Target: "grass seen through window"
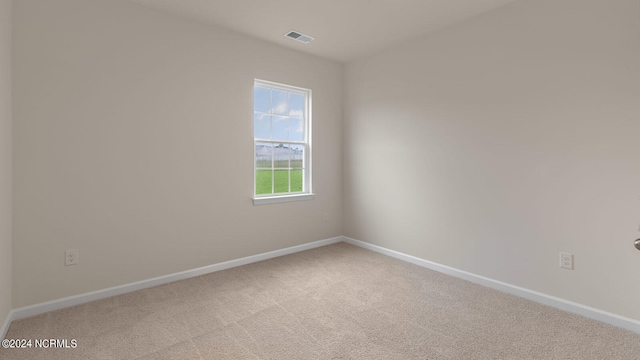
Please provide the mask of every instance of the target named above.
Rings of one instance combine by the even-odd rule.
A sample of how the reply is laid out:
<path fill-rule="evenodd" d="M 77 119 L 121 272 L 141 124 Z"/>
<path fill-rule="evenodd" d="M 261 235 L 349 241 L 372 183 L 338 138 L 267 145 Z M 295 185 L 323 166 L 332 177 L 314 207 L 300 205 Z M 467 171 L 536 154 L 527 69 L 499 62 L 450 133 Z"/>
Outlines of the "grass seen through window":
<path fill-rule="evenodd" d="M 302 169 L 295 169 L 291 170 L 256 170 L 256 194 L 272 194 L 272 183 L 273 185 L 273 193 L 300 192 L 303 190 L 302 182 L 303 178 Z M 290 172 L 291 184 L 291 188 L 289 191 L 289 174 Z"/>

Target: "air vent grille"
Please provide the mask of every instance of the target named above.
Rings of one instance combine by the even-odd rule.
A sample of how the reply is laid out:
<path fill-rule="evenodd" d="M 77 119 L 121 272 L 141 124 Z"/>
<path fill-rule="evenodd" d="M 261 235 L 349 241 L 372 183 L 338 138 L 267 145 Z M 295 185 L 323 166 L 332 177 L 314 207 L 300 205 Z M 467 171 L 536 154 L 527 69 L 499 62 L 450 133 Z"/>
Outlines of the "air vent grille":
<path fill-rule="evenodd" d="M 306 44 L 314 40 L 314 37 L 308 36 L 310 35 L 303 34 L 294 30 L 292 30 L 283 35 L 285 36 Z"/>

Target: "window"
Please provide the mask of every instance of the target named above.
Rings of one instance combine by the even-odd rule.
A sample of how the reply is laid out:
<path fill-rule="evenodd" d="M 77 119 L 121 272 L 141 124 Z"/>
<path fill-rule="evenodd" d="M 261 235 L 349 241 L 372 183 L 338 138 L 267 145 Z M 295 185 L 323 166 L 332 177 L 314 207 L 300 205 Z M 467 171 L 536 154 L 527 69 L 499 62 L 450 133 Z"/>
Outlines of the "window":
<path fill-rule="evenodd" d="M 311 189 L 311 90 L 259 80 L 255 80 L 254 85 L 254 204 L 260 204 L 298 200 L 307 200 L 313 197 Z"/>

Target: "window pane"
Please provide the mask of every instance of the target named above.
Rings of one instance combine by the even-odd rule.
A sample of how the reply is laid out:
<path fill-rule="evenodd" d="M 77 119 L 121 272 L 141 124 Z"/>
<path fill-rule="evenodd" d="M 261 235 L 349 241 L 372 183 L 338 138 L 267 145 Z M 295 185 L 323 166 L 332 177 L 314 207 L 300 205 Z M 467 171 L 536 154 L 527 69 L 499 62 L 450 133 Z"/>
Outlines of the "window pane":
<path fill-rule="evenodd" d="M 266 114 L 258 113 L 254 113 L 254 138 L 267 139 L 271 139 L 271 116 Z"/>
<path fill-rule="evenodd" d="M 289 93 L 289 115 L 293 117 L 302 118 L 304 117 L 304 95 L 300 94 L 293 93 Z"/>
<path fill-rule="evenodd" d="M 309 91 L 256 79 L 254 83 L 254 126 L 255 162 L 254 167 L 255 185 L 255 195 L 261 196 L 278 195 L 285 195 L 289 193 L 301 193 L 305 191 L 310 192 L 311 188 L 305 188 L 305 181 L 310 181 L 307 159 L 310 155 L 310 144 L 306 143 L 309 139 L 307 135 L 310 130 L 307 116 L 312 116 L 308 113 L 310 105 Z"/>
<path fill-rule="evenodd" d="M 290 167 L 294 169 L 300 169 L 304 167 L 303 165 L 304 153 L 304 146 L 302 145 L 291 145 L 291 163 Z"/>
<path fill-rule="evenodd" d="M 256 161 L 256 168 L 265 168 L 272 169 L 272 145 L 267 143 L 256 143 L 255 155 Z"/>
<path fill-rule="evenodd" d="M 274 170 L 274 193 L 284 193 L 289 192 L 289 170 Z"/>
<path fill-rule="evenodd" d="M 276 140 L 280 140 L 287 141 L 289 132 L 289 119 L 285 117 L 279 116 L 272 116 L 272 135 L 271 139 Z"/>
<path fill-rule="evenodd" d="M 300 118 L 290 118 L 289 121 L 289 140 L 294 141 L 304 141 L 304 124 L 302 119 Z"/>
<path fill-rule="evenodd" d="M 270 89 L 261 87 L 254 86 L 254 111 L 257 111 L 267 113 L 270 111 L 271 105 L 271 101 L 270 97 L 271 92 Z"/>
<path fill-rule="evenodd" d="M 271 93 L 272 97 L 272 112 L 275 114 L 284 115 L 288 115 L 289 113 L 288 96 L 288 92 L 279 90 L 272 89 Z"/>
<path fill-rule="evenodd" d="M 291 175 L 291 181 L 290 179 L 291 185 L 291 192 L 302 192 L 303 190 L 303 170 L 301 169 L 294 169 L 290 171 Z"/>
<path fill-rule="evenodd" d="M 273 170 L 256 170 L 256 194 L 261 195 L 268 194 L 272 194 L 272 182 Z"/>
<path fill-rule="evenodd" d="M 289 145 L 279 144 L 274 147 L 274 168 L 289 168 L 290 149 Z"/>

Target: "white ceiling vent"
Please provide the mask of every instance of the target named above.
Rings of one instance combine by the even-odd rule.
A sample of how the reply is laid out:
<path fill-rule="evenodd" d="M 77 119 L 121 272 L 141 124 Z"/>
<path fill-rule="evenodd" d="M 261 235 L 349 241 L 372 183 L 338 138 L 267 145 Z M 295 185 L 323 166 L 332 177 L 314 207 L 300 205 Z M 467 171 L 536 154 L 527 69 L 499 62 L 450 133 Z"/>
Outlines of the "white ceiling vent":
<path fill-rule="evenodd" d="M 292 30 L 283 35 L 285 36 L 306 44 L 307 44 L 316 38 L 303 34 L 294 30 Z"/>

